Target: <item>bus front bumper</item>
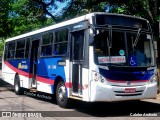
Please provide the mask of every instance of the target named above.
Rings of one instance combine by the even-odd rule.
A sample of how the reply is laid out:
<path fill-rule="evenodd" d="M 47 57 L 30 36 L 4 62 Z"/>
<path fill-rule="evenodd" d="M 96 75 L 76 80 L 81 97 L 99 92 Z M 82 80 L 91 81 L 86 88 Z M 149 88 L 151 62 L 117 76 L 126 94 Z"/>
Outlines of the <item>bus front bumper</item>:
<path fill-rule="evenodd" d="M 126 86 L 128 87 L 120 86 L 115 86 L 107 85 L 100 83 L 98 83 L 93 81 L 91 82 L 90 95 L 90 100 L 91 102 L 98 101 L 104 101 L 102 102 L 109 101 L 107 102 L 115 101 L 132 100 L 138 100 L 143 99 L 156 98 L 157 94 L 157 85 L 156 81 L 155 83 L 149 83 L 142 86 Z M 126 89 L 135 89 L 135 93 L 134 91 L 126 92 Z"/>

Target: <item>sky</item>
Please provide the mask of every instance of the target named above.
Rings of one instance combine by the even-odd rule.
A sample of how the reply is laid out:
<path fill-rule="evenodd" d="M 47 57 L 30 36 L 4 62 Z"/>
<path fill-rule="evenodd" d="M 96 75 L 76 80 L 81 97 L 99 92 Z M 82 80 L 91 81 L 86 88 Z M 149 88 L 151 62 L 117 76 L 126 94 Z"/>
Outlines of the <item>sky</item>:
<path fill-rule="evenodd" d="M 55 8 L 51 6 L 50 7 L 49 13 L 50 11 L 53 15 L 60 16 L 62 13 L 63 8 L 64 8 L 72 1 L 70 0 L 65 0 L 65 2 L 62 2 L 56 1 L 55 4 L 57 7 L 58 8 Z"/>

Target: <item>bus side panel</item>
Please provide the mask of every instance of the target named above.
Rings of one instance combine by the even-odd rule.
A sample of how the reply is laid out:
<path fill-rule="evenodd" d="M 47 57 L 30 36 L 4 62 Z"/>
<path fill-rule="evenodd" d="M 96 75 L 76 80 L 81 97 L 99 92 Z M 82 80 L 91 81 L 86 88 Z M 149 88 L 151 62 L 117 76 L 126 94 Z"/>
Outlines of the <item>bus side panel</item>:
<path fill-rule="evenodd" d="M 4 60 L 2 72 L 2 76 L 3 80 L 13 85 L 14 85 L 14 80 L 15 74 L 16 72 L 9 67 L 7 63 L 9 62 L 5 61 Z"/>
<path fill-rule="evenodd" d="M 32 78 L 27 77 L 22 75 L 19 75 L 20 81 L 21 88 L 22 87 L 28 89 L 32 86 L 31 85 L 29 81 L 31 81 Z"/>
<path fill-rule="evenodd" d="M 13 85 L 14 85 L 14 82 L 15 74 L 18 74 L 20 79 L 20 84 L 21 82 L 20 86 L 25 88 L 29 88 L 29 78 L 33 77 L 31 76 L 33 75 L 29 73 L 30 69 L 29 71 L 30 65 L 29 66 L 30 62 L 31 61 L 24 59 L 19 59 L 17 60 L 10 60 L 4 61 L 3 69 L 2 74 L 5 81 Z"/>
<path fill-rule="evenodd" d="M 62 58 L 60 57 L 56 57 L 58 58 L 40 58 L 38 59 L 37 72 L 36 81 L 37 79 L 37 90 L 39 91 L 53 94 L 54 92 L 54 86 L 55 80 L 58 76 L 62 78 L 64 81 L 65 83 L 66 81 L 66 77 L 65 72 L 64 65 L 58 65 L 58 63 L 62 61 Z M 66 60 L 65 63 L 66 65 Z"/>
<path fill-rule="evenodd" d="M 70 74 L 69 70 L 71 70 L 69 68 L 70 64 L 69 60 L 66 60 L 66 65 L 64 66 L 65 78 L 65 83 L 67 90 L 67 96 L 69 97 L 70 96 L 72 91 L 71 80 L 69 77 L 69 72 Z"/>
<path fill-rule="evenodd" d="M 83 101 L 89 101 L 89 72 L 88 68 L 83 68 L 82 71 L 82 89 L 83 97 Z"/>

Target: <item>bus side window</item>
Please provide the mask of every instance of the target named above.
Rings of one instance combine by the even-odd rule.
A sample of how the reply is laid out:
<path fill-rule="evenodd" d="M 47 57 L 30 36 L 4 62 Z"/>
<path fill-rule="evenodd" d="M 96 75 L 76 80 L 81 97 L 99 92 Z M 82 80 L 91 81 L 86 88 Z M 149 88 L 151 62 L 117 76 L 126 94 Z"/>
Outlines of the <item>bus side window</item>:
<path fill-rule="evenodd" d="M 52 54 L 52 47 L 53 37 L 53 33 L 46 33 L 48 34 L 44 34 L 42 37 L 41 51 L 41 56 L 45 57 L 46 56 L 51 56 Z"/>
<path fill-rule="evenodd" d="M 54 49 L 53 54 L 56 55 L 65 55 L 67 53 L 68 39 L 68 29 L 64 29 L 60 31 L 57 31 L 55 34 Z"/>
<path fill-rule="evenodd" d="M 14 59 L 15 51 L 15 40 L 14 42 L 10 42 L 8 45 L 8 50 L 7 59 Z"/>
<path fill-rule="evenodd" d="M 30 42 L 30 38 L 27 38 L 26 42 L 25 51 L 25 58 L 28 58 L 29 56 L 29 50 Z"/>
<path fill-rule="evenodd" d="M 8 51 L 8 44 L 6 44 L 4 50 L 4 60 L 6 60 Z"/>
<path fill-rule="evenodd" d="M 25 39 L 21 39 L 23 40 L 17 41 L 16 54 L 16 58 L 24 58 L 25 46 Z"/>

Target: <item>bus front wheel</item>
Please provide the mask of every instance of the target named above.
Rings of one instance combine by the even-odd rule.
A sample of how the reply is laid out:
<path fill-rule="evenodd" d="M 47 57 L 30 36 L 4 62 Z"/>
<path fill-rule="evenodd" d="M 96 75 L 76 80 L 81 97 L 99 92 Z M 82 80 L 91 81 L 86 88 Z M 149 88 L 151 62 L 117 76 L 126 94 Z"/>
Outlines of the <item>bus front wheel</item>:
<path fill-rule="evenodd" d="M 20 86 L 20 80 L 19 75 L 16 75 L 14 81 L 14 91 L 16 95 L 21 95 L 22 93 L 22 88 Z"/>
<path fill-rule="evenodd" d="M 59 82 L 56 89 L 56 99 L 59 106 L 65 108 L 69 107 L 69 102 L 70 102 L 68 97 L 67 96 L 67 90 L 65 86 L 64 82 Z"/>

